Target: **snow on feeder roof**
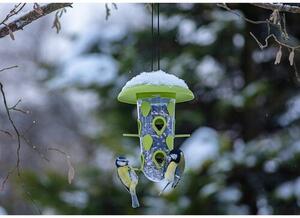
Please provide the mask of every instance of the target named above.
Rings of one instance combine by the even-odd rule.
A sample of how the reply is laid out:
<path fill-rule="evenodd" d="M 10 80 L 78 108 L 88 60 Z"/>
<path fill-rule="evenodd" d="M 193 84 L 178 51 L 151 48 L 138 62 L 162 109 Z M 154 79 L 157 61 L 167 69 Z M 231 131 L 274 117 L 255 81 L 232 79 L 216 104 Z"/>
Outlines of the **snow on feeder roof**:
<path fill-rule="evenodd" d="M 174 75 L 165 72 L 161 70 L 157 71 L 151 72 L 144 72 L 134 77 L 129 81 L 125 85 L 119 95 L 118 100 L 122 102 L 132 104 L 136 104 L 137 98 L 144 96 L 154 96 L 159 95 L 165 97 L 172 97 L 176 99 L 176 103 L 185 102 L 193 99 L 194 97 L 193 93 L 190 90 L 185 82 Z"/>

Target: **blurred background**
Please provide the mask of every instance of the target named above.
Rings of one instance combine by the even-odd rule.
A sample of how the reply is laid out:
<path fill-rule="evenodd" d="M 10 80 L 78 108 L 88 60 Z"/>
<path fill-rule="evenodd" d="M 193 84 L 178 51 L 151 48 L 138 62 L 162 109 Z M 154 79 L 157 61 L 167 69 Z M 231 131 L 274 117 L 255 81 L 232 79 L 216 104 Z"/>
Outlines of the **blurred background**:
<path fill-rule="evenodd" d="M 117 4 L 117 9 L 108 3 L 111 14 L 106 21 L 106 4 L 89 4 L 74 4 L 61 18 L 62 31 L 58 34 L 52 27 L 54 13 L 36 21 L 15 34 L 14 42 L 10 37 L 0 38 L 0 69 L 14 64 L 20 67 L 0 73 L 9 105 L 14 105 L 19 99 L 23 100 L 17 107 L 30 112 L 26 114 L 13 111 L 12 115 L 17 125 L 29 141 L 28 145 L 22 140 L 21 155 L 21 178 L 12 174 L 0 196 L 0 214 L 38 214 L 40 209 L 41 214 L 300 214 L 300 92 L 294 69 L 288 63 L 288 51 L 283 50 L 282 62 L 278 65 L 273 65 L 278 47 L 271 43 L 267 49 L 261 50 L 248 32 L 253 32 L 261 42 L 266 36 L 266 26 L 249 24 L 237 16 L 213 4 L 160 4 L 160 25 L 161 69 L 185 80 L 195 95 L 194 101 L 176 105 L 176 133 L 192 133 L 189 139 L 176 139 L 176 145 L 184 151 L 186 158 L 186 173 L 176 189 L 159 197 L 160 185 L 148 181 L 141 173 L 137 193 L 142 206 L 136 210 L 131 208 L 130 197 L 117 179 L 114 160 L 120 154 L 126 155 L 135 165 L 139 165 L 139 141 L 134 138 L 124 138 L 121 133 L 136 133 L 136 107 L 118 102 L 116 97 L 127 80 L 144 71 L 151 71 L 152 40 L 151 35 L 151 12 L 146 4 Z M 2 180 L 16 162 L 16 139 L 0 132 L 0 173 Z M 248 4 L 228 4 L 253 20 L 266 20 L 272 12 Z M 299 14 L 286 14 L 287 27 L 294 40 L 300 39 Z M 47 148 L 57 148 L 67 153 L 75 170 L 75 175 L 72 185 L 68 183 L 68 164 L 65 155 Z M 1 99 L 0 116 L 1 129 L 11 130 Z M 10 11 L 14 4 L 0 4 L 1 19 Z M 295 63 L 299 62 L 299 53 L 295 52 Z M 32 10 L 32 5 L 28 4 L 23 11 Z"/>

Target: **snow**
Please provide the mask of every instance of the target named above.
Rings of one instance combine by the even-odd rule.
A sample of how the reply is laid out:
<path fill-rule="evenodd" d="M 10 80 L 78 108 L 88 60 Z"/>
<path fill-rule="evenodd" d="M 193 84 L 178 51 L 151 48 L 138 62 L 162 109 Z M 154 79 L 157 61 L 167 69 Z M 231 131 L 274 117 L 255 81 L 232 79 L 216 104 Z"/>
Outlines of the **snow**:
<path fill-rule="evenodd" d="M 86 192 L 80 191 L 76 191 L 74 192 L 64 192 L 60 193 L 60 198 L 65 202 L 71 205 L 76 207 L 83 208 L 85 207 L 88 201 L 88 194 Z"/>
<path fill-rule="evenodd" d="M 295 194 L 299 201 L 300 197 L 300 177 L 298 177 L 295 181 L 294 186 L 294 190 Z"/>
<path fill-rule="evenodd" d="M 222 190 L 222 191 L 218 193 L 218 199 L 223 202 L 235 202 L 239 201 L 239 200 L 242 196 L 242 194 L 240 190 L 238 188 L 234 187 L 229 187 Z"/>
<path fill-rule="evenodd" d="M 89 90 L 79 90 L 75 88 L 70 88 L 64 91 L 64 95 L 69 103 L 73 111 L 77 114 L 77 118 L 78 126 L 79 127 L 81 132 L 85 134 L 86 136 L 90 136 L 92 137 L 99 134 L 99 131 L 103 130 L 102 129 L 102 125 L 96 120 L 95 119 L 93 115 L 99 106 L 101 102 L 101 100 L 97 94 L 93 91 Z"/>
<path fill-rule="evenodd" d="M 108 55 L 103 55 L 93 54 L 91 55 L 87 55 L 74 58 L 67 62 L 62 73 L 62 75 L 52 80 L 48 83 L 51 88 L 55 88 L 68 86 L 73 85 L 77 85 L 81 87 L 85 87 L 91 85 L 98 85 L 103 86 L 108 84 L 112 82 L 115 78 L 117 74 L 118 70 L 118 65 L 117 61 L 112 58 L 112 57 Z"/>
<path fill-rule="evenodd" d="M 255 166 L 257 161 L 257 159 L 255 155 L 250 155 L 246 157 L 245 158 L 245 162 L 246 166 L 250 168 Z"/>
<path fill-rule="evenodd" d="M 219 189 L 220 188 L 218 184 L 216 183 L 210 183 L 206 185 L 200 190 L 200 194 L 204 197 L 207 197 L 217 192 Z"/>
<path fill-rule="evenodd" d="M 245 43 L 245 39 L 243 35 L 239 34 L 235 34 L 233 37 L 232 41 L 233 41 L 234 46 L 238 48 L 242 48 L 243 47 Z"/>
<path fill-rule="evenodd" d="M 277 197 L 281 199 L 286 200 L 292 197 L 293 195 L 294 190 L 293 189 L 293 182 L 289 182 L 291 181 L 287 182 L 286 182 L 282 184 L 276 189 L 275 193 Z"/>
<path fill-rule="evenodd" d="M 260 215 L 268 215 L 273 214 L 273 209 L 268 203 L 268 201 L 266 197 L 265 196 L 262 196 L 258 197 L 256 204 L 258 209 L 258 210 L 257 214 Z"/>
<path fill-rule="evenodd" d="M 7 215 L 7 214 L 6 210 L 2 207 L 0 205 L 0 215 Z"/>
<path fill-rule="evenodd" d="M 160 85 L 173 86 L 177 86 L 188 89 L 188 87 L 186 83 L 181 79 L 180 79 L 174 75 L 170 74 L 167 73 L 161 70 L 157 70 L 159 71 L 147 72 L 143 72 L 140 74 L 134 77 L 126 83 L 122 90 L 122 91 L 130 87 L 136 86 L 139 85 Z"/>
<path fill-rule="evenodd" d="M 191 10 L 194 6 L 194 4 L 192 3 L 178 3 L 179 8 L 183 10 L 187 10 L 185 11 Z"/>
<path fill-rule="evenodd" d="M 274 48 L 267 48 L 263 50 L 258 50 L 258 49 L 254 51 L 253 50 L 252 57 L 253 61 L 256 63 L 266 63 L 274 60 L 275 58 L 275 54 L 276 56 L 277 50 Z"/>
<path fill-rule="evenodd" d="M 197 29 L 196 30 L 196 25 L 194 21 L 187 19 L 185 19 L 180 22 L 178 29 L 178 35 L 180 43 L 185 44 L 194 43 L 202 46 L 206 46 L 211 44 L 215 42 L 216 38 L 216 35 L 218 30 L 213 27 L 215 26 L 211 25 L 203 26 Z"/>
<path fill-rule="evenodd" d="M 288 101 L 287 106 L 287 111 L 279 117 L 278 121 L 281 126 L 286 126 L 293 122 L 294 121 L 300 118 L 300 95 L 297 95 Z"/>
<path fill-rule="evenodd" d="M 180 197 L 178 202 L 178 206 L 183 209 L 184 208 L 188 208 L 191 203 L 191 202 L 190 198 L 183 196 L 181 197 Z"/>
<path fill-rule="evenodd" d="M 223 24 L 225 27 L 224 23 L 233 22 L 236 27 L 240 28 L 244 26 L 245 25 L 245 21 L 242 19 L 241 19 L 236 15 L 228 11 L 220 10 L 216 10 L 212 11 L 212 19 L 216 20 L 216 22 L 223 23 Z M 242 14 L 242 12 L 240 11 L 238 12 Z"/>
<path fill-rule="evenodd" d="M 208 87 L 214 87 L 218 86 L 222 79 L 224 72 L 224 71 L 221 65 L 212 57 L 208 55 L 206 55 L 198 65 L 196 69 L 196 72 L 198 76 L 203 84 L 204 85 Z"/>
<path fill-rule="evenodd" d="M 265 172 L 269 173 L 273 173 L 276 172 L 276 171 L 278 167 L 278 162 L 274 160 L 270 160 L 266 162 L 265 163 L 263 167 Z"/>
<path fill-rule="evenodd" d="M 225 23 L 232 22 L 239 28 L 243 26 L 244 22 L 235 15 L 228 12 L 214 11 L 211 16 L 216 20 L 207 25 L 202 25 L 198 28 L 193 20 L 189 19 L 182 19 L 178 26 L 178 39 L 181 44 L 196 44 L 202 46 L 208 46 L 212 44 L 216 41 L 218 33 L 227 26 Z"/>
<path fill-rule="evenodd" d="M 247 205 L 235 205 L 231 204 L 227 206 L 227 214 L 236 215 L 246 215 L 250 213 L 249 208 Z"/>
<path fill-rule="evenodd" d="M 218 154 L 219 148 L 218 134 L 217 131 L 211 128 L 207 127 L 202 127 L 198 129 L 191 135 L 191 137 L 184 142 L 182 146 L 182 149 L 185 155 L 186 163 L 186 169 L 196 170 L 202 167 L 203 164 L 208 160 L 212 160 L 216 158 Z"/>
<path fill-rule="evenodd" d="M 110 163 L 114 163 L 115 159 L 114 155 L 115 155 L 112 151 L 108 149 L 103 146 L 99 146 L 99 147 L 94 153 L 95 156 L 94 161 L 95 166 L 99 167 L 101 170 L 102 171 L 108 172 L 114 170 L 115 165 Z M 132 162 L 129 163 L 132 164 Z"/>
<path fill-rule="evenodd" d="M 53 208 L 49 207 L 45 207 L 42 212 L 42 215 L 53 215 L 57 214 L 56 210 Z"/>
<path fill-rule="evenodd" d="M 147 28 L 151 20 L 147 18 L 149 15 L 144 6 L 140 4 L 118 4 L 118 8 L 116 11 L 111 4 L 107 4 L 111 9 L 111 14 L 107 20 L 105 19 L 106 13 L 105 4 L 87 4 L 73 3 L 73 8 L 68 10 L 62 17 L 61 21 L 62 27 L 60 34 L 56 34 L 56 32 L 50 28 L 47 34 L 42 35 L 40 44 L 42 45 L 39 54 L 43 62 L 54 64 L 65 64 L 73 59 L 90 52 L 93 49 L 98 49 L 102 52 L 100 53 L 111 54 L 115 46 L 114 42 L 120 40 L 128 35 L 129 32 Z M 49 22 L 52 22 L 51 18 Z"/>
<path fill-rule="evenodd" d="M 299 201 L 300 197 L 300 177 L 297 178 L 297 179 L 290 181 L 288 181 L 282 184 L 278 187 L 276 188 L 275 193 L 277 197 L 284 200 L 288 200 L 293 197 L 295 196 Z"/>
<path fill-rule="evenodd" d="M 141 4 L 117 4 L 118 8 L 116 11 L 111 4 L 107 4 L 111 10 L 111 14 L 107 20 L 105 19 L 106 13 L 105 4 L 90 4 L 74 3 L 72 10 L 68 10 L 68 11 L 63 17 L 62 21 L 63 31 L 64 31 L 70 34 L 84 34 L 85 30 L 91 28 L 90 24 L 95 25 L 94 27 L 98 26 L 98 31 L 103 34 L 107 34 L 111 29 L 105 29 L 110 26 L 118 27 L 127 29 L 128 31 L 136 29 L 141 29 L 145 28 L 148 22 L 150 25 L 151 20 L 147 19 L 149 15 L 146 10 L 148 10 Z"/>

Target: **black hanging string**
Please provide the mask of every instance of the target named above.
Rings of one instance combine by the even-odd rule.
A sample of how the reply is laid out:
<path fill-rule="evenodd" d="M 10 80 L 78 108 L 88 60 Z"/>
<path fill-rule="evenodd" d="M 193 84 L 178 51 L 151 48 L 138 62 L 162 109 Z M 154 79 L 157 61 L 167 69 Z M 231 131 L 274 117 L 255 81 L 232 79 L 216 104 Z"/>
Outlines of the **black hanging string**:
<path fill-rule="evenodd" d="M 151 69 L 153 72 L 154 68 L 154 56 L 158 57 L 157 58 L 157 70 L 161 69 L 160 68 L 160 33 L 159 12 L 159 2 L 157 5 L 157 33 L 156 38 L 155 40 L 154 33 L 154 14 L 155 6 L 153 2 L 151 5 L 151 10 L 152 14 L 151 19 L 151 26 L 152 44 L 152 62 Z"/>
<path fill-rule="evenodd" d="M 158 69 L 156 70 L 160 70 L 160 30 L 159 26 L 160 28 L 159 23 L 159 3 L 157 3 L 157 19 L 158 17 L 157 22 L 157 51 L 158 65 Z"/>
<path fill-rule="evenodd" d="M 154 65 L 154 21 L 153 23 L 154 19 L 154 5 L 152 2 L 151 7 L 152 14 L 151 19 L 151 26 L 152 42 L 152 60 L 151 71 L 153 71 Z"/>

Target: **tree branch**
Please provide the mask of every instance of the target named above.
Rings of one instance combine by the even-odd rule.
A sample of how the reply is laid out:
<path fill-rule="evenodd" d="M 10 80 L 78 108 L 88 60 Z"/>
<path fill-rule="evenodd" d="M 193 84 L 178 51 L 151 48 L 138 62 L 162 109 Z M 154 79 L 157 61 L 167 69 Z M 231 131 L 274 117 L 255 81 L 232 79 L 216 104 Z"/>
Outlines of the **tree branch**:
<path fill-rule="evenodd" d="M 16 65 L 14 66 L 13 66 L 5 68 L 0 69 L 0 72 L 5 71 L 11 69 L 19 67 Z"/>
<path fill-rule="evenodd" d="M 294 6 L 286 4 L 281 4 L 265 3 L 251 3 L 252 5 L 262 8 L 274 11 L 274 10 L 278 10 L 280 12 L 297 13 L 300 13 L 300 7 L 296 6 Z"/>
<path fill-rule="evenodd" d="M 240 13 L 234 10 L 233 10 L 230 8 L 224 3 L 217 3 L 217 6 L 223 8 L 232 13 L 236 15 L 241 18 L 247 22 L 254 24 L 269 24 L 269 21 L 267 20 L 253 20 L 248 18 L 244 16 Z"/>
<path fill-rule="evenodd" d="M 1 21 L 0 25 L 3 24 L 5 25 L 5 22 L 10 18 L 16 15 L 25 7 L 26 3 L 19 3 L 14 6 L 14 7 L 7 15 L 4 19 L 4 20 Z"/>
<path fill-rule="evenodd" d="M 10 113 L 10 109 L 9 108 L 6 100 L 6 96 L 3 87 L 3 85 L 0 81 L 0 89 L 3 100 L 3 101 L 7 115 L 8 118 L 10 123 L 12 126 L 16 134 L 18 143 L 17 148 L 17 158 L 16 167 L 18 171 L 18 174 L 20 174 L 19 170 L 20 160 L 20 152 L 21 146 L 20 133 L 13 120 Z"/>
<path fill-rule="evenodd" d="M 0 30 L 0 38 L 4 37 L 11 33 L 19 30 L 23 30 L 24 27 L 34 21 L 59 9 L 67 7 L 72 7 L 72 3 L 49 3 L 39 8 L 39 10 L 34 9 L 21 17 L 13 21 L 8 24 L 3 24 L 6 26 L 3 26 Z"/>
<path fill-rule="evenodd" d="M 249 33 L 254 39 L 258 45 L 262 49 L 268 47 L 268 39 L 273 38 L 278 45 L 280 50 L 277 53 L 276 57 L 275 64 L 279 64 L 281 57 L 281 47 L 286 47 L 289 51 L 289 59 L 290 65 L 294 67 L 295 75 L 298 83 L 300 83 L 300 76 L 296 64 L 294 60 L 295 56 L 295 50 L 300 49 L 300 45 L 292 46 L 278 39 L 274 34 L 270 32 L 270 25 L 276 25 L 279 29 L 283 36 L 284 41 L 289 38 L 286 28 L 286 23 L 285 12 L 296 13 L 300 13 L 300 7 L 288 5 L 279 4 L 261 3 L 251 3 L 252 5 L 263 8 L 268 9 L 273 11 L 269 18 L 264 21 L 256 21 L 248 18 L 244 16 L 240 13 L 230 8 L 224 3 L 222 4 L 217 4 L 217 6 L 221 7 L 245 20 L 246 22 L 254 24 L 266 24 L 268 29 L 267 28 L 268 35 L 265 39 L 265 44 L 262 44 L 252 32 Z M 282 11 L 282 14 L 278 13 Z"/>

